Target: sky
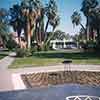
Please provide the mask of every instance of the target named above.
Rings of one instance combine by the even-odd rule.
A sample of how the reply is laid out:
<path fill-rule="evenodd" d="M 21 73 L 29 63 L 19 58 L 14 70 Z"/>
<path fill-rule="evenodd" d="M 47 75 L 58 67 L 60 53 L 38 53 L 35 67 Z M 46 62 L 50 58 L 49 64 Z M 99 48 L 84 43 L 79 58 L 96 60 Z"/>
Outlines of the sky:
<path fill-rule="evenodd" d="M 68 33 L 72 35 L 79 33 L 80 27 L 81 26 L 73 27 L 73 25 L 71 21 L 71 16 L 73 13 L 73 12 L 77 10 L 78 11 L 80 11 L 81 7 L 82 0 L 56 0 L 57 2 L 58 8 L 58 12 L 60 16 L 60 25 L 56 28 L 62 30 L 63 32 Z M 0 0 L 0 8 L 4 8 L 8 9 L 14 4 L 19 3 L 20 0 Z M 82 19 L 82 23 L 85 27 L 85 22 L 86 20 L 83 14 L 81 13 Z M 49 0 L 41 0 L 45 3 Z"/>

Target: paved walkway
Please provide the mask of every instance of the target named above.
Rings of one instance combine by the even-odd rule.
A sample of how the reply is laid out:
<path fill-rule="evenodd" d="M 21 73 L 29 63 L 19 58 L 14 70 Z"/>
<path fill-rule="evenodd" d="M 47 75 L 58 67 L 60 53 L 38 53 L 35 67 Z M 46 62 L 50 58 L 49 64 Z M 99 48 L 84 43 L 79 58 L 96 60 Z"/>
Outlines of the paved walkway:
<path fill-rule="evenodd" d="M 23 74 L 35 73 L 42 72 L 46 72 L 59 71 L 63 71 L 65 70 L 68 71 L 66 70 L 71 71 L 90 71 L 94 72 L 92 71 L 99 72 L 100 72 L 100 65 L 84 65 L 70 64 L 69 66 L 69 64 L 65 66 L 66 65 L 61 64 L 61 65 L 50 66 L 42 67 L 33 67 L 27 68 L 13 69 L 9 70 L 13 73 L 19 74 Z"/>
<path fill-rule="evenodd" d="M 12 56 L 15 56 L 15 53 L 10 53 L 9 56 L 7 56 L 4 58 L 0 60 L 0 70 L 7 70 L 9 65 L 14 61 L 14 57 Z"/>
<path fill-rule="evenodd" d="M 59 71 L 69 70 L 74 71 L 93 71 L 100 72 L 100 65 L 80 65 L 70 64 L 69 66 L 69 64 L 65 66 L 64 64 L 52 66 L 48 66 L 44 67 L 40 66 L 42 67 L 27 68 L 15 69 L 10 69 L 9 71 L 8 67 L 14 60 L 16 58 L 12 57 L 13 55 L 14 57 L 15 53 L 10 53 L 10 55 L 1 60 L 0 61 L 0 91 L 15 90 L 22 89 L 26 89 L 26 87 L 21 79 L 21 76 L 19 75 L 24 74 L 35 73 L 40 72 L 44 72 Z"/>
<path fill-rule="evenodd" d="M 65 65 L 67 66 L 63 65 L 49 66 L 43 67 L 39 67 L 29 68 L 15 69 L 9 71 L 12 72 L 12 79 L 14 87 L 15 90 L 24 89 L 26 89 L 26 87 L 23 82 L 21 78 L 21 74 L 27 74 L 34 73 L 43 72 L 47 72 L 62 71 L 66 70 L 77 71 L 93 71 L 100 72 L 100 65 L 76 65 L 70 64 L 72 65 Z"/>
<path fill-rule="evenodd" d="M 9 90 L 13 90 L 12 76 L 10 71 L 8 71 L 8 66 L 14 61 L 14 57 L 10 57 L 16 54 L 14 53 L 10 53 L 10 55 L 1 60 L 0 61 L 0 91 L 6 91 L 4 90 L 8 91 Z"/>
<path fill-rule="evenodd" d="M 92 86 L 83 85 L 81 86 L 82 85 L 72 84 L 68 84 L 66 85 L 67 84 L 63 85 L 52 86 L 41 88 L 37 88 L 29 89 L 21 91 L 17 91 L 13 92 L 14 91 L 8 92 L 1 92 L 0 95 L 0 100 L 67 100 L 66 98 L 66 97 L 70 97 L 69 96 L 71 97 L 74 96 L 77 98 L 72 97 L 74 98 L 67 99 L 70 100 L 100 100 L 100 87 L 94 86 L 96 87 Z"/>

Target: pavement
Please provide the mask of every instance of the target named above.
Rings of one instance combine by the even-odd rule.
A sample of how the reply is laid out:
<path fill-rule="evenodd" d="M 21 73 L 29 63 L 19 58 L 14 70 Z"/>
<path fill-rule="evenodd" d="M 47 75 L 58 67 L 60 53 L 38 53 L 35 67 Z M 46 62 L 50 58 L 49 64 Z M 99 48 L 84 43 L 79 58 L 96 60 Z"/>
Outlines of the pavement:
<path fill-rule="evenodd" d="M 35 88 L 23 90 L 17 91 L 0 92 L 0 100 L 100 100 L 100 87 L 96 87 L 84 85 L 70 84 L 66 84 L 64 85 L 60 85 L 47 87 L 41 88 Z M 71 99 L 67 99 L 65 98 L 69 98 L 72 97 Z M 75 96 L 77 98 L 72 98 Z M 82 97 L 84 98 L 81 98 Z"/>
<path fill-rule="evenodd" d="M 16 54 L 14 53 L 10 53 L 9 56 L 7 56 L 1 60 L 0 61 L 0 91 L 4 91 L 13 90 L 12 76 L 11 72 L 8 70 L 8 66 L 13 62 L 15 58 L 11 56 L 14 56 Z"/>
<path fill-rule="evenodd" d="M 26 87 L 23 82 L 21 78 L 21 74 L 27 74 L 34 73 L 43 72 L 47 72 L 62 71 L 91 71 L 100 72 L 100 65 L 85 65 L 69 64 L 63 64 L 51 66 L 47 66 L 43 67 L 44 66 L 36 67 L 25 68 L 15 69 L 8 69 L 8 66 L 14 61 L 15 57 L 14 58 L 15 54 L 16 53 L 10 53 L 9 56 L 6 57 L 1 60 L 0 61 L 0 91 L 4 91 L 15 90 L 26 89 Z"/>
<path fill-rule="evenodd" d="M 63 65 L 65 64 L 61 64 L 59 65 L 49 66 L 41 67 L 43 66 L 39 67 L 33 67 L 27 68 L 29 67 L 24 68 L 14 69 L 10 69 L 10 72 L 17 74 L 27 74 L 32 73 L 45 72 L 61 71 L 87 71 L 96 72 L 100 72 L 100 65 L 83 65 L 71 64 Z"/>

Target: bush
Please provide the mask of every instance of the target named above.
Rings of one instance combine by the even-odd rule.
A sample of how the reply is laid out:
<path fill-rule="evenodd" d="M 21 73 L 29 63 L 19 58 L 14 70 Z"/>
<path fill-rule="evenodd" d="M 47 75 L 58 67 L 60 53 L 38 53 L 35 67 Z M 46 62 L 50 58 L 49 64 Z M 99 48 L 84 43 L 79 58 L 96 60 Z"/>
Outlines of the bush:
<path fill-rule="evenodd" d="M 7 41 L 6 46 L 9 50 L 12 50 L 18 46 L 18 44 L 13 40 L 11 36 L 9 36 L 9 40 Z"/>
<path fill-rule="evenodd" d="M 36 44 L 35 46 L 31 48 L 30 52 L 31 52 L 32 55 L 33 53 L 38 51 L 38 48 Z"/>
<path fill-rule="evenodd" d="M 45 45 L 47 46 L 41 46 L 35 45 L 35 46 L 31 48 L 31 52 L 33 55 L 34 52 L 43 51 L 48 51 L 49 50 L 49 46 Z"/>
<path fill-rule="evenodd" d="M 30 49 L 26 49 L 18 48 L 16 50 L 16 56 L 19 57 L 28 57 L 32 55 Z"/>
<path fill-rule="evenodd" d="M 81 45 L 85 52 L 86 51 L 91 52 L 95 51 L 96 46 L 96 42 L 92 41 L 88 41 L 85 43 L 81 43 Z"/>

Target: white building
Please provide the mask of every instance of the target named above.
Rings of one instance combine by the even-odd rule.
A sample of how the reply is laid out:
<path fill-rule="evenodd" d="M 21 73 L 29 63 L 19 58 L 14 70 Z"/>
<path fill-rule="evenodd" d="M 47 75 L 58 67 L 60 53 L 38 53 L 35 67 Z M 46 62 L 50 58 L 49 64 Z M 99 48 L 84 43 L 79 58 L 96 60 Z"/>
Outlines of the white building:
<path fill-rule="evenodd" d="M 55 39 L 57 40 L 51 40 L 50 43 L 52 48 L 56 50 L 59 49 L 68 49 L 77 48 L 77 46 L 75 42 L 74 43 L 72 39 L 68 40 L 64 39 L 63 40 L 59 40 Z"/>

